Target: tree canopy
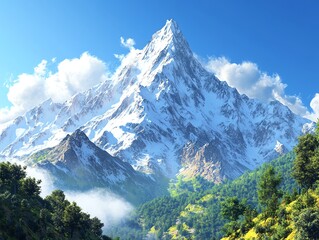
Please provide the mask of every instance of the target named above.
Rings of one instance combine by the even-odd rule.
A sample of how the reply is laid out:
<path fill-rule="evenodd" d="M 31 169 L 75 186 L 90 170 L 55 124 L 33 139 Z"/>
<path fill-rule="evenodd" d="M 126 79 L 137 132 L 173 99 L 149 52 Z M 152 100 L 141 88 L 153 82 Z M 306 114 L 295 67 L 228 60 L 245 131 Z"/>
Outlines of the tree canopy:
<path fill-rule="evenodd" d="M 64 193 L 60 190 L 56 190 L 44 199 L 40 195 L 40 185 L 41 181 L 26 176 L 25 167 L 7 162 L 0 162 L 0 239 L 6 239 L 10 240 L 17 239 L 59 239 L 63 240 L 70 239 L 87 239 L 91 240 L 110 239 L 102 234 L 103 223 L 97 218 L 90 218 L 89 214 L 82 212 L 81 208 L 74 202 L 71 203 L 65 199 Z"/>
<path fill-rule="evenodd" d="M 280 198 L 282 195 L 281 191 L 279 190 L 279 186 L 281 182 L 281 178 L 280 176 L 276 174 L 274 167 L 270 165 L 269 164 L 263 172 L 257 186 L 258 190 L 257 191 L 259 203 L 263 205 L 264 206 L 266 215 L 269 216 L 267 215 L 273 216 L 278 206 L 278 202 Z"/>
<path fill-rule="evenodd" d="M 318 131 L 315 133 L 309 133 L 300 137 L 297 145 L 294 149 L 296 156 L 294 163 L 293 171 L 293 175 L 296 180 L 301 187 L 307 189 L 311 188 L 319 178 L 319 140 Z"/>

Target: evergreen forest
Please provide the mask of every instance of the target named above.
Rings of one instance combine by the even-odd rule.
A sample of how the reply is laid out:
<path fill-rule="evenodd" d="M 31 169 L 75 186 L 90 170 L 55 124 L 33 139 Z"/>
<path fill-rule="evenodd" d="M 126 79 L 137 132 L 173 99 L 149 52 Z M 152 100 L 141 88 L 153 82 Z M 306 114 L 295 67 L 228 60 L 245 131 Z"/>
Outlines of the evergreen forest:
<path fill-rule="evenodd" d="M 40 239 L 53 240 L 79 239 L 88 240 L 106 240 L 110 238 L 102 234 L 103 223 L 96 217 L 91 218 L 89 214 L 82 212 L 81 208 L 74 202 L 70 202 L 66 199 L 63 191 L 59 190 L 53 191 L 50 195 L 43 199 L 40 195 L 41 190 L 40 185 L 41 181 L 31 177 L 27 177 L 26 172 L 26 168 L 16 164 L 12 164 L 8 162 L 0 162 L 0 240 L 36 240 Z"/>

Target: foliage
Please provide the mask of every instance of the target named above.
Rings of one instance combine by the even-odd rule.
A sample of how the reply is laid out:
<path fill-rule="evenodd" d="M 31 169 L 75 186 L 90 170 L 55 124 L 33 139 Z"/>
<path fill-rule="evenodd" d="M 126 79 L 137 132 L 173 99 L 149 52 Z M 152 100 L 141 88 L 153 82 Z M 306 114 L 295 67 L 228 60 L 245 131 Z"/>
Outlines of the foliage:
<path fill-rule="evenodd" d="M 233 234 L 225 236 L 224 240 L 231 239 L 236 235 L 236 239 L 251 239 L 252 235 L 256 239 L 318 239 L 319 233 L 319 209 L 316 203 L 319 202 L 319 195 L 315 192 L 319 190 L 317 188 L 316 191 L 310 190 L 301 194 L 296 196 L 296 199 L 291 202 L 282 201 L 274 215 L 265 219 L 263 213 L 254 218 L 250 227 L 250 229 L 246 229 L 246 231 L 241 231 L 240 227 L 238 226 L 232 229 Z"/>
<path fill-rule="evenodd" d="M 296 154 L 296 158 L 294 162 L 293 175 L 296 180 L 301 187 L 308 189 L 312 187 L 319 178 L 319 139 L 317 135 L 309 133 L 305 135 L 300 137 L 297 145 L 294 150 Z"/>
<path fill-rule="evenodd" d="M 0 239 L 6 239 L 10 240 L 17 239 L 59 239 L 63 240 L 70 239 L 87 239 L 91 240 L 108 239 L 107 237 L 102 235 L 102 229 L 103 225 L 97 217 L 91 219 L 89 215 L 81 211 L 81 209 L 75 202 L 71 203 L 65 199 L 64 193 L 60 190 L 56 190 L 50 195 L 44 199 L 40 197 L 40 181 L 26 176 L 25 167 L 7 162 L 0 162 Z"/>
<path fill-rule="evenodd" d="M 249 239 L 253 238 L 258 239 L 319 239 L 319 180 L 319 161 L 319 131 L 317 127 L 316 133 L 311 134 L 307 134 L 299 138 L 298 144 L 295 148 L 296 158 L 293 167 L 293 175 L 298 183 L 304 188 L 302 193 L 292 192 L 291 194 L 287 193 L 280 199 L 281 194 L 278 189 L 280 178 L 275 173 L 275 169 L 271 167 L 266 168 L 264 174 L 262 175 L 258 184 L 258 195 L 260 203 L 266 206 L 263 212 L 254 219 L 252 227 L 246 232 L 241 232 L 239 225 L 232 229 L 232 233 L 223 239 L 231 239 L 235 236 L 238 239 Z"/>
<path fill-rule="evenodd" d="M 30 156 L 31 163 L 39 163 L 46 160 L 49 152 L 52 149 L 50 148 L 46 149 L 45 149 L 35 153 Z"/>
<path fill-rule="evenodd" d="M 225 218 L 231 221 L 235 221 L 239 219 L 240 216 L 244 214 L 246 208 L 246 204 L 242 201 L 241 203 L 237 197 L 230 197 L 225 199 L 225 201 L 221 203 L 221 215 Z"/>
<path fill-rule="evenodd" d="M 301 211 L 299 216 L 295 219 L 295 223 L 298 234 L 296 238 L 306 240 L 309 239 L 317 239 L 319 235 L 319 209 L 315 208 L 306 208 Z"/>
<path fill-rule="evenodd" d="M 280 198 L 282 195 L 281 191 L 279 190 L 279 186 L 281 181 L 281 177 L 277 175 L 276 176 L 275 170 L 273 166 L 269 165 L 264 170 L 259 181 L 257 186 L 258 190 L 257 191 L 259 203 L 263 205 L 264 209 L 265 217 L 271 216 L 275 216 L 275 212 L 278 207 L 278 202 Z"/>

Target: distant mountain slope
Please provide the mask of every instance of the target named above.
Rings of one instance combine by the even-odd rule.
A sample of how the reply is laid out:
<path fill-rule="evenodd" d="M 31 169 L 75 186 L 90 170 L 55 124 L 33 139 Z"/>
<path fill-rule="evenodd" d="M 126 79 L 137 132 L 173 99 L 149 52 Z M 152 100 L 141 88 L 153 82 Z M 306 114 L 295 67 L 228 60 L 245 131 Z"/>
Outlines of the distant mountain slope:
<path fill-rule="evenodd" d="M 111 79 L 85 92 L 77 94 L 64 104 L 57 104 L 49 100 L 8 124 L 0 126 L 0 154 L 7 156 L 20 156 L 32 154 L 39 150 L 55 146 L 68 134 L 79 128 L 99 147 L 129 163 L 137 170 L 150 174 L 172 178 L 178 173 L 191 177 L 199 175 L 213 182 L 220 182 L 227 178 L 233 179 L 241 175 L 244 171 L 253 169 L 281 154 L 283 150 L 289 151 L 296 143 L 296 139 L 302 132 L 303 125 L 309 121 L 294 114 L 286 107 L 276 101 L 265 104 L 239 94 L 237 90 L 230 87 L 205 70 L 194 56 L 187 42 L 178 26 L 173 20 L 169 20 L 164 27 L 153 35 L 151 41 L 141 50 L 133 49 L 123 60 Z"/>
<path fill-rule="evenodd" d="M 132 219 L 124 225 L 119 227 L 113 231 L 113 236 L 119 236 L 123 239 L 135 238 L 133 237 L 142 238 L 147 235 L 150 237 L 158 237 L 158 239 L 220 239 L 222 235 L 221 230 L 226 221 L 223 218 L 220 211 L 221 208 L 220 203 L 228 197 L 236 196 L 240 199 L 246 198 L 248 202 L 251 206 L 259 208 L 257 197 L 257 183 L 266 165 L 264 165 L 253 171 L 244 174 L 234 181 L 230 181 L 224 184 L 216 185 L 199 178 L 194 178 L 187 181 L 180 180 L 171 187 L 171 197 L 168 196 L 157 198 L 140 206 L 133 215 Z M 268 163 L 275 167 L 277 173 L 281 174 L 283 180 L 281 187 L 285 192 L 291 192 L 297 185 L 291 176 L 292 166 L 295 156 L 292 152 L 281 157 Z"/>
<path fill-rule="evenodd" d="M 63 189 L 84 190 L 96 187 L 100 187 L 107 188 L 120 195 L 130 201 L 136 203 L 144 202 L 162 194 L 166 191 L 159 183 L 155 183 L 155 180 L 141 173 L 134 170 L 130 164 L 122 161 L 119 158 L 113 157 L 105 151 L 102 150 L 89 140 L 85 134 L 80 130 L 76 130 L 72 135 L 68 135 L 56 146 L 52 148 L 42 150 L 30 156 L 29 161 L 41 168 L 45 169 L 52 173 L 56 180 L 55 185 Z"/>

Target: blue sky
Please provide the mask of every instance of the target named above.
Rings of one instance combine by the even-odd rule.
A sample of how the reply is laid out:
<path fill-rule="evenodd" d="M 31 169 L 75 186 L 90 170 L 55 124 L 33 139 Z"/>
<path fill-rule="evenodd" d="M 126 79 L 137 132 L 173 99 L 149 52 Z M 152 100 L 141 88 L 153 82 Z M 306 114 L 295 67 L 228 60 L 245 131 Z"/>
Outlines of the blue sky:
<path fill-rule="evenodd" d="M 0 108 L 11 109 L 12 105 L 21 103 L 17 99 L 24 94 L 21 88 L 14 93 L 12 88 L 11 100 L 9 102 L 7 95 L 11 86 L 22 79 L 23 74 L 34 74 L 34 70 L 43 60 L 47 60 L 46 67 L 53 73 L 57 72 L 59 64 L 66 59 L 76 59 L 88 52 L 90 60 L 99 65 L 97 69 L 102 71 L 101 62 L 106 63 L 105 71 L 111 72 L 121 63 L 113 54 L 126 54 L 129 50 L 120 43 L 120 37 L 134 39 L 135 48 L 143 48 L 151 38 L 152 34 L 161 28 L 168 19 L 174 19 L 179 25 L 195 54 L 217 75 L 231 77 L 244 70 L 253 69 L 260 78 L 267 76 L 279 90 L 282 102 L 303 100 L 302 106 L 311 111 L 309 105 L 319 90 L 318 86 L 319 52 L 319 2 L 314 0 L 304 1 L 252 1 L 209 0 L 195 1 L 169 0 L 154 1 L 140 0 L 132 1 L 128 0 L 106 1 L 102 0 L 78 1 L 2 0 L 0 4 Z M 248 88 L 238 83 L 246 74 L 228 83 L 247 91 L 254 91 L 253 97 L 264 96 L 262 92 L 255 91 L 256 86 Z M 22 109 L 32 108 L 33 101 Z M 312 106 L 318 108 L 319 104 L 313 100 Z M 216 67 L 220 63 L 224 63 L 223 68 Z M 0 111 L 0 114 L 9 114 L 8 111 Z"/>

